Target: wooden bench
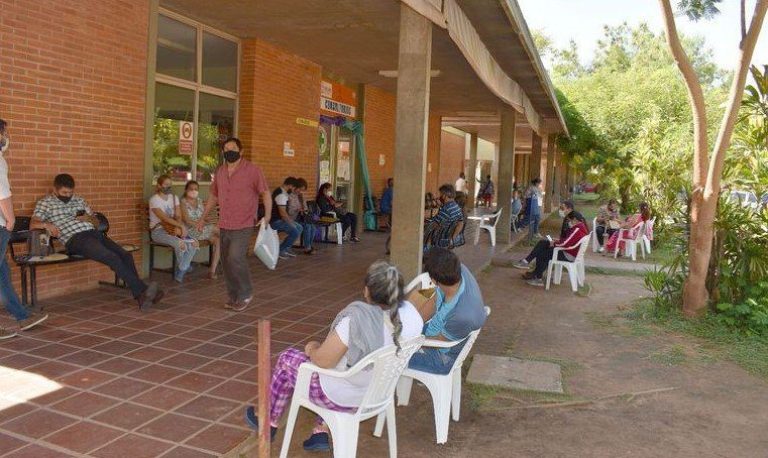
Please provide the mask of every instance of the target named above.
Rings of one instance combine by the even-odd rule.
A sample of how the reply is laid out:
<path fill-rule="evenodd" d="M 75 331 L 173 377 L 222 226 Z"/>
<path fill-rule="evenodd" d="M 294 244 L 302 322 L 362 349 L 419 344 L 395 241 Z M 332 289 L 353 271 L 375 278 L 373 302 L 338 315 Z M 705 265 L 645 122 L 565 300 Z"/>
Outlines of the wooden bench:
<path fill-rule="evenodd" d="M 174 246 L 154 241 L 151 236 L 151 229 L 148 229 L 149 253 L 149 265 L 150 273 L 153 271 L 159 271 L 174 274 L 177 263 Z M 155 256 L 155 248 L 169 249 L 171 251 L 172 263 L 170 268 L 156 268 L 154 264 Z M 198 240 L 199 246 L 200 249 L 208 247 L 208 262 L 203 265 L 210 267 L 213 257 L 213 253 L 214 245 L 208 240 Z M 145 216 L 145 221 L 149 221 L 149 209 L 148 205 L 144 205 L 143 208 Z"/>
<path fill-rule="evenodd" d="M 47 256 L 30 256 L 26 251 L 30 238 L 42 235 L 46 231 L 30 229 L 31 223 L 31 217 L 25 216 L 18 216 L 9 241 L 9 251 L 14 262 L 21 270 L 22 303 L 37 308 L 37 282 L 36 273 L 37 267 L 90 260 L 81 256 L 67 254 L 63 247 Z M 108 219 L 102 213 L 93 213 L 101 221 L 96 229 L 102 232 L 106 235 L 109 229 Z M 114 282 L 99 281 L 99 284 L 120 287 L 125 287 L 124 282 L 115 274 Z M 118 244 L 128 252 L 132 253 L 139 250 L 139 246 L 131 244 Z M 49 244 L 53 247 L 53 238 L 49 238 Z"/>

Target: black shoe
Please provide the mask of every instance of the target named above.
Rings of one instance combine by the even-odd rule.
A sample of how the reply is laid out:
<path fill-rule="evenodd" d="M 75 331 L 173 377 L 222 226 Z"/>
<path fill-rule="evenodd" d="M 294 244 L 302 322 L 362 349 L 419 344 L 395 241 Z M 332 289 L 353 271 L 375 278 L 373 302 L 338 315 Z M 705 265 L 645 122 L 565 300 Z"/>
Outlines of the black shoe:
<path fill-rule="evenodd" d="M 163 291 L 159 289 L 157 282 L 151 282 L 148 286 L 146 290 L 139 296 L 138 301 L 140 311 L 146 311 L 161 300 L 164 295 Z"/>
<path fill-rule="evenodd" d="M 259 427 L 259 420 L 256 414 L 254 406 L 247 406 L 245 413 L 245 421 L 248 426 L 257 431 L 258 431 Z M 277 427 L 270 427 L 270 440 L 273 442 L 277 432 Z"/>
<path fill-rule="evenodd" d="M 330 448 L 329 434 L 324 432 L 322 433 L 315 433 L 310 436 L 310 438 L 303 442 L 303 446 L 304 450 L 309 451 L 330 451 L 331 447 Z"/>

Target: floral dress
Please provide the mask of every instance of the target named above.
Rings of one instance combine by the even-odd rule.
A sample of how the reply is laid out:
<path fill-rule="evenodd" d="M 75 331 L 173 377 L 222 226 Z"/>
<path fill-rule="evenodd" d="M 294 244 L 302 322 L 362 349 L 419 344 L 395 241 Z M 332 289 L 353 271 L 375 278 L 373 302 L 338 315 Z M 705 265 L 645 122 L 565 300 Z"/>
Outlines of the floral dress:
<path fill-rule="evenodd" d="M 196 206 L 190 205 L 187 199 L 184 199 L 185 210 L 189 219 L 193 221 L 199 221 L 204 210 L 203 199 L 197 198 Z M 197 240 L 210 240 L 214 228 L 213 224 L 206 224 L 200 232 L 195 226 L 189 226 L 188 229 L 189 236 Z"/>

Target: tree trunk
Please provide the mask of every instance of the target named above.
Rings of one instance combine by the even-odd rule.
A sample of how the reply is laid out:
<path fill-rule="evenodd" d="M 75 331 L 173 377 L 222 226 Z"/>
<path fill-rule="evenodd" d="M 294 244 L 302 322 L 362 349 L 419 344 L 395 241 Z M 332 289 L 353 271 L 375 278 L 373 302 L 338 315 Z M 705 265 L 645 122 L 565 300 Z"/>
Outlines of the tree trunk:
<path fill-rule="evenodd" d="M 707 277 L 709 268 L 714 230 L 714 223 L 720 191 L 720 182 L 725 154 L 729 146 L 745 84 L 747 71 L 768 7 L 768 0 L 758 0 L 755 5 L 755 11 L 748 31 L 741 42 L 738 65 L 729 96 L 729 102 L 720 128 L 711 160 L 709 159 L 706 132 L 707 125 L 703 92 L 697 76 L 688 58 L 683 49 L 677 32 L 672 9 L 669 0 L 660 0 L 668 44 L 682 75 L 688 91 L 693 113 L 694 127 L 694 138 L 693 191 L 691 213 L 691 231 L 689 245 L 689 275 L 684 284 L 683 297 L 683 313 L 688 316 L 695 316 L 705 311 L 708 303 Z"/>

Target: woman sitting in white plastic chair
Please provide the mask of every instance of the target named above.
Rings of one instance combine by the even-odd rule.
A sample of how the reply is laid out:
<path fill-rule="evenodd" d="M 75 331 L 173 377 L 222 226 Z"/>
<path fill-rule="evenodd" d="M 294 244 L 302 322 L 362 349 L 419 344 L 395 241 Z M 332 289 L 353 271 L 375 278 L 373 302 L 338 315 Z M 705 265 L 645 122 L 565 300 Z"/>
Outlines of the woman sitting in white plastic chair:
<path fill-rule="evenodd" d="M 296 383 L 299 367 L 303 363 L 308 361 L 320 367 L 345 371 L 369 354 L 387 345 L 395 344 L 399 347 L 399 342 L 421 335 L 423 321 L 416 308 L 404 298 L 404 280 L 397 268 L 385 261 L 377 261 L 369 267 L 365 280 L 363 294 L 366 302 L 357 301 L 350 304 L 337 315 L 331 327 L 331 331 L 323 343 L 313 341 L 306 344 L 304 352 L 294 348 L 289 348 L 280 354 L 273 372 L 270 388 L 271 397 L 270 426 L 273 440 L 281 416 L 290 403 Z M 318 405 L 328 409 L 344 412 L 354 412 L 359 405 L 370 383 L 371 371 L 362 371 L 355 376 L 344 379 L 314 374 L 310 384 L 310 399 Z M 304 442 L 304 449 L 310 451 L 324 451 L 330 449 L 328 430 L 322 419 L 318 417 L 311 437 Z M 245 412 L 246 421 L 252 428 L 258 429 L 258 420 L 254 406 L 249 406 Z"/>

